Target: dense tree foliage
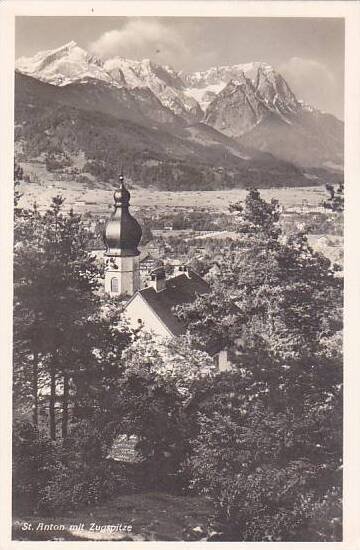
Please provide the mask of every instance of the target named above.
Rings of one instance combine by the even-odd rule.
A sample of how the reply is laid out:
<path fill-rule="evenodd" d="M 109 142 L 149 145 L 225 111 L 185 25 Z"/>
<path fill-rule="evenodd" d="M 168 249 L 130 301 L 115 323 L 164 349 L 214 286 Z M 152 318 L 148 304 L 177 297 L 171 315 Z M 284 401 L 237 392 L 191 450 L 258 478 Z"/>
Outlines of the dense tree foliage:
<path fill-rule="evenodd" d="M 51 479 L 51 469 L 56 463 L 56 454 L 52 441 L 35 426 L 29 422 L 25 422 L 15 421 L 13 428 L 13 447 L 12 451 L 13 463 L 13 505 L 14 511 L 27 511 L 30 509 L 36 509 L 43 490 Z"/>
<path fill-rule="evenodd" d="M 205 338 L 213 337 L 217 332 L 222 339 L 228 333 L 228 343 L 240 340 L 242 350 L 258 349 L 259 347 L 280 358 L 305 356 L 319 352 L 324 338 L 333 337 L 342 327 L 342 280 L 329 260 L 312 249 L 305 234 L 301 232 L 286 236 L 281 232 L 279 206 L 275 200 L 268 203 L 261 198 L 258 191 L 250 191 L 244 203 L 233 205 L 232 209 L 235 213 L 235 226 L 240 238 L 231 246 L 223 249 L 212 278 L 212 292 L 206 296 L 199 297 L 197 301 L 178 309 L 178 316 L 187 323 L 190 330 Z M 204 318 L 206 331 L 202 329 Z"/>
<path fill-rule="evenodd" d="M 339 540 L 341 536 L 342 358 L 341 340 L 342 318 L 342 280 L 326 258 L 312 250 L 303 232 L 286 237 L 281 233 L 279 208 L 277 202 L 265 203 L 257 191 L 250 191 L 244 203 L 233 205 L 238 233 L 241 237 L 233 249 L 224 249 L 218 268 L 213 275 L 212 292 L 197 299 L 194 303 L 178 308 L 178 315 L 204 344 L 218 338 L 232 351 L 233 371 L 220 377 L 199 409 L 200 432 L 193 441 L 193 452 L 185 466 L 192 487 L 212 498 L 217 505 L 219 526 L 227 540 Z M 322 524 L 317 526 L 316 517 L 322 514 Z M 326 517 L 325 509 L 332 516 Z"/>
<path fill-rule="evenodd" d="M 217 509 L 217 528 L 222 531 L 225 540 L 318 540 L 341 540 L 341 481 L 342 477 L 341 436 L 342 401 L 341 396 L 341 369 L 336 361 L 290 361 L 285 364 L 272 361 L 263 356 L 252 356 L 243 357 L 241 371 L 218 375 L 210 393 L 205 395 L 199 409 L 199 432 L 192 442 L 193 451 L 184 466 L 191 488 L 212 497 Z M 324 518 L 322 526 L 315 523 L 315 510 L 328 504 L 331 498 L 335 514 Z"/>
<path fill-rule="evenodd" d="M 243 203 L 232 205 L 231 221 L 238 238 L 234 241 L 224 241 L 213 265 L 205 266 L 212 291 L 175 312 L 188 327 L 188 334 L 161 344 L 141 329 L 131 331 L 126 327 L 121 299 L 100 299 L 99 284 L 101 272 L 88 250 L 90 237 L 77 214 L 64 212 L 62 197 L 55 197 L 46 213 L 22 210 L 16 200 L 14 273 L 14 403 L 17 416 L 28 420 L 17 425 L 14 434 L 14 504 L 20 507 L 21 494 L 39 510 L 55 512 L 107 499 L 117 491 L 154 489 L 207 495 L 215 505 L 213 526 L 222 540 L 266 541 L 303 540 L 341 540 L 342 456 L 342 278 L 330 261 L 312 249 L 303 231 L 286 236 L 282 231 L 280 207 L 276 201 L 265 202 L 257 191 L 251 190 Z M 119 434 L 136 435 L 139 462 L 130 466 L 113 464 L 108 458 L 114 440 Z M 214 342 L 228 349 L 233 367 L 227 372 L 219 372 L 205 350 Z M 43 434 L 39 411 L 44 403 L 48 406 L 48 436 Z M 26 413 L 32 408 L 31 424 Z"/>

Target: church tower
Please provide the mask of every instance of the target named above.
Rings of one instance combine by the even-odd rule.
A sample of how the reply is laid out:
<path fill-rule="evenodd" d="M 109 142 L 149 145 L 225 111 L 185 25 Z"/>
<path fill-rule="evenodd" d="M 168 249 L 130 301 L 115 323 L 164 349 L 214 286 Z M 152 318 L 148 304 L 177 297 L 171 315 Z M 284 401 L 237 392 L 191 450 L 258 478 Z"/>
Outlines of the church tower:
<path fill-rule="evenodd" d="M 138 248 L 142 233 L 141 227 L 134 217 L 129 212 L 129 208 L 130 194 L 124 184 L 124 179 L 122 175 L 120 177 L 120 189 L 116 190 L 114 194 L 114 210 L 112 215 L 105 227 L 104 234 L 104 241 L 106 246 L 105 259 L 105 292 L 113 296 L 125 295 L 132 296 L 140 287 L 140 281 L 139 252 Z"/>

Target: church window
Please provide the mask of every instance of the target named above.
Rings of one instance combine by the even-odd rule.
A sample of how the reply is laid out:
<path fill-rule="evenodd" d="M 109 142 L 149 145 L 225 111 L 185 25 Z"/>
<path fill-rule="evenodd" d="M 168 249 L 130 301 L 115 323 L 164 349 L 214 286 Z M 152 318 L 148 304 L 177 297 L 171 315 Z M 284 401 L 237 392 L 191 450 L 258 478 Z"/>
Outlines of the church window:
<path fill-rule="evenodd" d="M 115 277 L 111 279 L 111 292 L 116 293 L 120 292 L 119 291 L 119 289 L 118 278 Z"/>

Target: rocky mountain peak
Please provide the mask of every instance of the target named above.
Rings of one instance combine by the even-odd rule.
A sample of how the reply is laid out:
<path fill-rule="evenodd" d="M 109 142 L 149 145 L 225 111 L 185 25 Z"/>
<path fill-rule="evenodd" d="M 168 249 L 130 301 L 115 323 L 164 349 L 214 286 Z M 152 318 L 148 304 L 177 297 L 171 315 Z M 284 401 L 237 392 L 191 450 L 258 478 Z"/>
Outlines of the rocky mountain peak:
<path fill-rule="evenodd" d="M 135 60 L 131 60 L 120 57 L 116 57 L 106 60 L 103 67 L 117 80 L 115 70 L 119 70 L 124 80 L 120 82 L 129 89 L 142 88 L 149 88 L 153 93 L 160 100 L 163 105 L 179 116 L 190 122 L 197 121 L 202 118 L 203 113 L 198 103 L 193 97 L 186 95 L 183 91 L 184 85 L 177 72 L 173 69 L 169 67 L 158 65 L 149 59 Z"/>
<path fill-rule="evenodd" d="M 257 96 L 256 89 L 251 80 L 245 76 L 244 72 L 239 72 L 236 79 L 231 79 L 222 91 L 219 92 L 210 104 L 205 114 L 205 122 L 227 135 L 238 137 L 251 129 L 259 123 L 265 113 L 266 108 L 263 103 Z"/>
<path fill-rule="evenodd" d="M 258 69 L 256 81 L 256 90 L 259 95 L 271 109 L 273 108 L 285 114 L 288 112 L 295 112 L 300 108 L 300 104 L 284 78 L 272 67 L 264 64 L 263 64 L 261 64 Z"/>
<path fill-rule="evenodd" d="M 16 69 L 20 72 L 49 83 L 60 86 L 66 85 L 80 79 L 92 78 L 105 81 L 109 83 L 114 83 L 112 77 L 103 68 L 103 61 L 99 58 L 90 54 L 80 47 L 75 41 L 73 41 L 53 50 L 43 51 L 39 52 L 32 57 L 22 57 L 16 60 Z"/>
<path fill-rule="evenodd" d="M 65 49 L 71 50 L 70 49 L 78 46 L 76 42 L 75 41 L 71 41 L 69 42 L 62 47 Z"/>
<path fill-rule="evenodd" d="M 17 60 L 16 68 L 20 72 L 52 84 L 63 86 L 78 80 L 85 81 L 91 79 L 102 80 L 114 86 L 128 89 L 147 88 L 159 99 L 164 106 L 189 121 L 200 121 L 214 100 L 229 96 L 230 92 L 237 87 L 244 86 L 251 105 L 257 112 L 260 108 L 255 105 L 256 101 L 282 114 L 298 110 L 302 107 L 285 81 L 273 67 L 266 63 L 258 61 L 242 64 L 212 67 L 206 70 L 191 73 L 179 72 L 170 67 L 157 64 L 149 59 L 132 60 L 121 57 L 114 57 L 105 61 L 85 51 L 74 40 L 55 49 L 38 53 L 30 58 L 23 57 Z M 227 87 L 225 96 L 220 94 Z M 220 101 L 216 101 L 217 109 Z M 240 90 L 237 95 L 241 97 Z"/>
<path fill-rule="evenodd" d="M 112 98 L 111 102 L 119 112 L 124 112 L 124 103 L 157 105 L 161 112 L 157 118 L 163 120 L 181 119 L 186 123 L 204 122 L 228 136 L 237 138 L 257 128 L 267 120 L 271 119 L 273 123 L 288 126 L 294 123 L 294 116 L 315 114 L 315 109 L 299 101 L 284 78 L 274 67 L 263 61 L 259 61 L 230 65 L 218 65 L 205 70 L 188 73 L 176 70 L 172 67 L 158 64 L 150 59 L 133 60 L 117 56 L 104 61 L 97 57 L 89 54 L 73 40 L 55 49 L 41 52 L 29 58 L 23 57 L 17 60 L 16 65 L 18 72 L 61 87 L 77 83 L 83 86 L 104 82 L 111 91 Z M 104 93 L 104 87 L 97 86 L 97 94 Z"/>

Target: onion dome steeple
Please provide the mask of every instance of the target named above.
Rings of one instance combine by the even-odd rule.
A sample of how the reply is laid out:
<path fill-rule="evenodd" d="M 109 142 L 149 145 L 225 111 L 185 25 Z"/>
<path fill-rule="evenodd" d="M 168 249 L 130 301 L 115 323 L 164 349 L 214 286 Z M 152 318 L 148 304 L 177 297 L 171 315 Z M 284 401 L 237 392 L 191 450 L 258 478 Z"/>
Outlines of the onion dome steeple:
<path fill-rule="evenodd" d="M 106 247 L 106 255 L 109 256 L 127 257 L 138 256 L 140 253 L 137 247 L 141 239 L 142 232 L 141 227 L 134 217 L 129 213 L 130 197 L 130 193 L 125 186 L 123 174 L 119 176 L 120 186 L 114 193 L 114 210 L 112 216 L 105 226 L 104 235 L 104 240 Z"/>

